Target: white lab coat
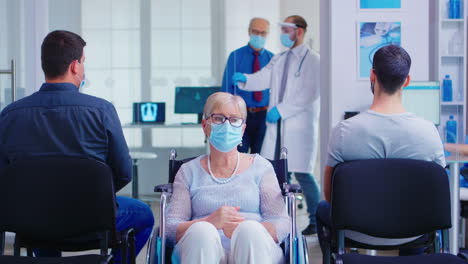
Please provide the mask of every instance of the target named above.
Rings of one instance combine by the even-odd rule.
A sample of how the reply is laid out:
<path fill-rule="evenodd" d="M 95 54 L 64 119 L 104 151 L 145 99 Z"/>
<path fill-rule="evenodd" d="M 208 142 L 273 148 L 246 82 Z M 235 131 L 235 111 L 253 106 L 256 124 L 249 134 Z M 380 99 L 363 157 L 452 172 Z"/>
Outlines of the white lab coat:
<path fill-rule="evenodd" d="M 281 139 L 282 147 L 288 148 L 288 168 L 290 172 L 294 172 L 313 173 L 318 147 L 318 128 L 320 105 L 320 58 L 318 54 L 310 49 L 304 44 L 303 44 L 292 49 L 289 61 L 288 78 L 284 94 L 283 101 L 279 104 L 279 92 L 286 60 L 287 53 L 285 52 L 276 55 L 271 59 L 270 63 L 254 74 L 245 74 L 247 78 L 246 83 L 239 83 L 239 88 L 250 91 L 259 91 L 270 88 L 270 94 L 269 109 L 276 106 L 282 118 L 281 133 Z M 267 128 L 261 152 L 261 155 L 269 159 L 274 159 L 277 129 L 277 123 L 267 123 Z M 299 66 L 303 58 L 305 59 L 299 72 Z"/>

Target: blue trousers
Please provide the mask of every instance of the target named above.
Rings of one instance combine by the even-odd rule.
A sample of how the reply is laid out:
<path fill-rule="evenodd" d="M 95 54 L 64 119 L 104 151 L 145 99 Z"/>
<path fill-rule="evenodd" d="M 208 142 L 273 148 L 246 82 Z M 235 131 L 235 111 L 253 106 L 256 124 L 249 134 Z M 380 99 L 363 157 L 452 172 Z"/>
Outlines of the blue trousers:
<path fill-rule="evenodd" d="M 122 231 L 131 228 L 135 229 L 136 237 L 136 254 L 138 254 L 146 243 L 150 235 L 154 225 L 154 218 L 150 207 L 144 203 L 138 200 L 130 198 L 117 196 L 116 200 L 118 207 L 116 219 L 116 227 L 117 231 Z M 35 249 L 34 252 L 37 257 L 61 257 L 61 251 Z M 112 252 L 115 264 L 121 263 L 120 249 L 113 249 Z"/>
<path fill-rule="evenodd" d="M 266 109 L 265 111 L 253 112 L 248 112 L 246 122 L 247 126 L 242 139 L 242 144 L 238 148 L 239 152 L 247 153 L 250 147 L 250 153 L 260 153 L 262 145 L 266 130 L 266 122 L 265 124 L 266 116 Z"/>
<path fill-rule="evenodd" d="M 316 225 L 316 213 L 318 204 L 320 197 L 320 192 L 318 184 L 317 184 L 313 175 L 309 173 L 304 173 L 294 172 L 295 178 L 299 183 L 302 189 L 303 195 L 304 195 L 307 207 L 307 211 L 309 216 L 309 224 Z M 290 182 L 291 176 L 291 172 L 288 175 L 288 182 Z"/>

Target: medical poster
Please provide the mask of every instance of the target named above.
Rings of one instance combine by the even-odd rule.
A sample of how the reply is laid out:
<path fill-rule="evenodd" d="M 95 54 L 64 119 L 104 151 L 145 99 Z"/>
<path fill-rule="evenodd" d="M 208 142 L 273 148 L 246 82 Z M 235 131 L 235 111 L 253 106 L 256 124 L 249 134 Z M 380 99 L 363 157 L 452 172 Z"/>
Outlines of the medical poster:
<path fill-rule="evenodd" d="M 360 8 L 363 9 L 397 9 L 401 8 L 401 0 L 359 0 L 360 2 Z"/>
<path fill-rule="evenodd" d="M 384 46 L 392 44 L 397 45 L 401 45 L 401 22 L 358 22 L 358 30 L 359 34 L 358 37 L 359 41 L 358 48 L 358 68 L 359 70 L 358 75 L 359 79 L 367 79 L 370 75 L 370 70 L 372 67 L 372 60 L 374 55 L 377 50 Z"/>

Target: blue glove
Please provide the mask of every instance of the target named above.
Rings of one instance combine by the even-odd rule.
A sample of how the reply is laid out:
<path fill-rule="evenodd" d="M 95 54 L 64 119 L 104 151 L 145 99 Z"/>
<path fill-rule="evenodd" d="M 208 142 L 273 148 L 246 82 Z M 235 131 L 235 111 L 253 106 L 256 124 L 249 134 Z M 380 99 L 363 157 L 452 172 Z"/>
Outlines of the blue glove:
<path fill-rule="evenodd" d="M 271 110 L 267 112 L 266 118 L 267 122 L 272 123 L 276 123 L 281 117 L 280 113 L 278 111 L 276 106 L 271 109 Z"/>
<path fill-rule="evenodd" d="M 246 76 L 243 74 L 239 72 L 237 72 L 233 74 L 232 81 L 232 83 L 235 87 L 238 83 L 239 82 L 243 82 L 244 84 L 247 80 Z"/>

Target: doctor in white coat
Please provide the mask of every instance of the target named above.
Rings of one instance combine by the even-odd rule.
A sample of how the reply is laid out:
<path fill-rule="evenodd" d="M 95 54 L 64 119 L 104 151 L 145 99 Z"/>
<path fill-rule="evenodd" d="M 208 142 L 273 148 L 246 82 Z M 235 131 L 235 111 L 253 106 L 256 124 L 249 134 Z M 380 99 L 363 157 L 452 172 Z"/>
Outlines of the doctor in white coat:
<path fill-rule="evenodd" d="M 255 74 L 234 73 L 233 82 L 238 85 L 240 89 L 251 91 L 260 91 L 270 88 L 270 93 L 269 109 L 267 113 L 267 129 L 262 148 L 261 155 L 269 159 L 277 158 L 278 148 L 277 144 L 288 149 L 288 166 L 289 172 L 294 174 L 301 186 L 306 199 L 309 216 L 309 224 L 302 234 L 316 234 L 316 223 L 315 214 L 319 198 L 319 188 L 312 174 L 317 154 L 318 144 L 318 126 L 320 106 L 320 60 L 319 55 L 304 44 L 304 38 L 307 28 L 307 23 L 302 17 L 294 15 L 286 18 L 284 23 L 280 23 L 282 32 L 281 43 L 289 49 L 273 57 L 268 65 Z M 280 139 L 277 138 L 278 123 L 280 126 Z"/>

